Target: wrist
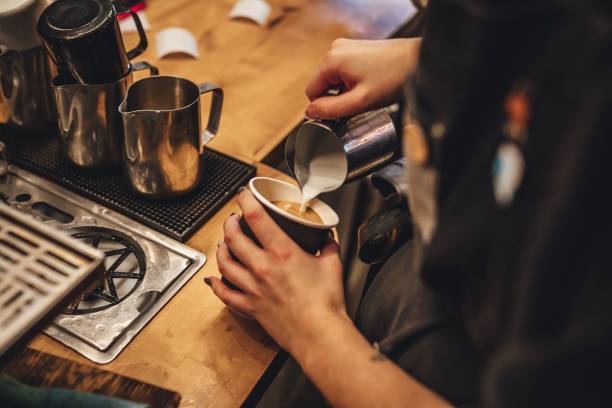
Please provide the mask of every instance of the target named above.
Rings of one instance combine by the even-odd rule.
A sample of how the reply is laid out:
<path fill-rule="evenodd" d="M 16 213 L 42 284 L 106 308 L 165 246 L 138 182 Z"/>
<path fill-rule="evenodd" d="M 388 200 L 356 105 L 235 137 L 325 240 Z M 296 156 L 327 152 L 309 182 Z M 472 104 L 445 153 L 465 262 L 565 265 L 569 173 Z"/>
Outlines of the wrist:
<path fill-rule="evenodd" d="M 344 337 L 346 332 L 356 330 L 353 322 L 344 310 L 330 310 L 318 314 L 311 319 L 309 323 L 301 325 L 302 329 L 293 338 L 287 351 L 301 364 L 304 369 L 311 362 L 320 357 L 322 352 L 330 345 L 337 344 L 338 340 Z"/>
<path fill-rule="evenodd" d="M 401 48 L 402 58 L 402 62 L 405 66 L 407 73 L 411 73 L 417 68 L 420 53 L 421 43 L 421 38 L 408 38 L 406 39 L 402 39 L 403 43 L 397 48 Z"/>

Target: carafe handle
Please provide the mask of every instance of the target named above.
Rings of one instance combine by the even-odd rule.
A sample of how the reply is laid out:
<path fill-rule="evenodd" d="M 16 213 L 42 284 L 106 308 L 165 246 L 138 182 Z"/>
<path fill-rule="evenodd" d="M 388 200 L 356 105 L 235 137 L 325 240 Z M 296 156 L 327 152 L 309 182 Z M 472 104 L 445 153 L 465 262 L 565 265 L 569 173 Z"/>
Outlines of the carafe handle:
<path fill-rule="evenodd" d="M 202 147 L 209 143 L 217 134 L 222 110 L 224 94 L 222 89 L 218 86 L 208 82 L 197 85 L 201 94 L 213 92 L 211 106 L 207 126 L 201 135 L 201 143 Z"/>
<path fill-rule="evenodd" d="M 145 31 L 139 18 L 137 14 L 133 10 L 128 10 L 134 22 L 138 32 L 140 40 L 136 47 L 131 50 L 127 52 L 127 56 L 129 60 L 130 60 L 140 55 L 147 49 L 148 43 Z"/>
<path fill-rule="evenodd" d="M 151 76 L 155 76 L 159 75 L 159 71 L 158 68 L 145 61 L 140 61 L 132 64 L 132 71 L 136 72 L 137 71 L 141 71 L 147 69 L 149 70 L 149 75 Z"/>

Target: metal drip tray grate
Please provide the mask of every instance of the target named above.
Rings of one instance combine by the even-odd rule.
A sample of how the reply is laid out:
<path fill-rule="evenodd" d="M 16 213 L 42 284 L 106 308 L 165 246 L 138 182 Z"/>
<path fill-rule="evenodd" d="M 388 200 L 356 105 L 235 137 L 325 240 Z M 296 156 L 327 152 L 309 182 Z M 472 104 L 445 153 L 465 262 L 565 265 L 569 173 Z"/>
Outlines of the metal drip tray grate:
<path fill-rule="evenodd" d="M 80 291 L 85 283 L 101 264 L 103 257 L 102 253 L 78 242 L 78 241 L 22 215 L 4 204 L 0 204 L 0 356 L 43 322 L 47 321 Z"/>
<path fill-rule="evenodd" d="M 0 140 L 7 144 L 9 161 L 96 201 L 177 240 L 183 242 L 232 197 L 240 186 L 246 184 L 249 179 L 255 175 L 256 168 L 210 149 L 206 150 L 202 158 L 204 173 L 201 183 L 193 192 L 183 197 L 167 201 L 156 201 L 138 196 L 131 191 L 121 172 L 92 173 L 75 167 L 60 158 L 58 138 L 54 137 L 35 139 L 31 136 L 21 137 L 11 133 L 8 129 L 0 127 Z"/>
<path fill-rule="evenodd" d="M 101 261 L 99 267 L 79 289 L 57 308 L 57 312 L 61 312 L 53 322 L 44 328 L 45 333 L 95 362 L 103 364 L 113 360 L 143 328 L 172 298 L 204 264 L 206 259 L 203 254 L 171 238 L 142 225 L 129 218 L 16 166 L 10 165 L 8 174 L 0 186 L 0 197 L 14 209 L 29 217 L 40 227 L 53 227 L 63 231 L 63 237 L 79 247 L 85 247 L 98 254 Z M 62 252 L 52 251 L 51 259 L 41 258 L 43 264 L 57 265 L 56 256 L 60 256 L 75 265 L 79 265 L 74 259 L 65 257 Z M 12 254 L 13 248 L 4 249 L 0 235 L 0 253 Z M 45 270 L 50 280 L 54 278 L 51 272 Z M 0 275 L 0 280 L 7 276 L 5 272 Z"/>

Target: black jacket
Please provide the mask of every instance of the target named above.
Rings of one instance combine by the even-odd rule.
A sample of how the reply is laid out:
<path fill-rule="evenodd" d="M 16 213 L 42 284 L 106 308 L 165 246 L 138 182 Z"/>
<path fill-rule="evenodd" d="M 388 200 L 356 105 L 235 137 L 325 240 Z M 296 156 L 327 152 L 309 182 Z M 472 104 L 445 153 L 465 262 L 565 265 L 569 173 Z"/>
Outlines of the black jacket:
<path fill-rule="evenodd" d="M 416 243 L 403 246 L 374 277 L 357 312 L 356 323 L 363 334 L 408 373 L 456 405 L 492 407 L 609 406 L 606 371 L 612 364 L 612 216 L 612 195 L 607 193 L 612 135 L 612 19 L 607 1 L 540 1 L 430 0 L 418 73 L 410 80 L 412 113 L 429 137 L 430 157 L 428 165 L 439 174 L 437 228 L 430 243 L 424 249 Z M 324 399 L 301 373 L 298 366 L 291 360 L 272 389 L 280 392 L 267 394 L 263 406 L 324 406 Z M 512 142 L 524 161 L 524 171 L 511 203 L 502 205 L 495 200 L 493 171 L 501 144 Z M 518 88 L 526 90 L 529 114 L 524 139 L 509 142 L 507 100 Z M 441 124 L 445 131 L 433 138 L 431 129 Z"/>
<path fill-rule="evenodd" d="M 464 1 L 432 1 L 419 74 L 415 80 L 419 102 L 416 113 L 424 123 L 443 120 L 448 130 L 435 150 L 434 166 L 440 171 L 438 228 L 425 256 L 421 274 L 431 289 L 450 300 L 461 316 L 466 333 L 485 358 L 478 403 L 489 407 L 610 406 L 605 374 L 612 361 L 612 220 L 609 214 L 612 202 L 609 192 L 612 117 L 612 22 L 608 3 L 588 1 L 504 2 Z M 508 141 L 503 129 L 508 117 L 503 104 L 516 86 L 527 87 L 531 107 L 526 139 L 518 145 L 525 161 L 525 172 L 510 206 L 499 205 L 494 198 L 492 168 L 500 145 Z"/>

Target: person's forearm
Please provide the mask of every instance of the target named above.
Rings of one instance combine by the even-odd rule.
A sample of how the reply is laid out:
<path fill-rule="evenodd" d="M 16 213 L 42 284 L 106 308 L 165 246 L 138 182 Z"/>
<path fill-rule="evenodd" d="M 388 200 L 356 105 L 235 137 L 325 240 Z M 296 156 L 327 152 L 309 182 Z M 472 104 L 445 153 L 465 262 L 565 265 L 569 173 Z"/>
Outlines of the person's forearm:
<path fill-rule="evenodd" d="M 313 329 L 310 334 L 297 338 L 290 350 L 305 372 L 331 404 L 336 407 L 371 407 L 375 406 L 394 407 L 449 407 L 450 405 L 440 397 L 415 380 L 371 346 L 346 316 L 333 315 L 321 322 L 320 327 Z"/>

